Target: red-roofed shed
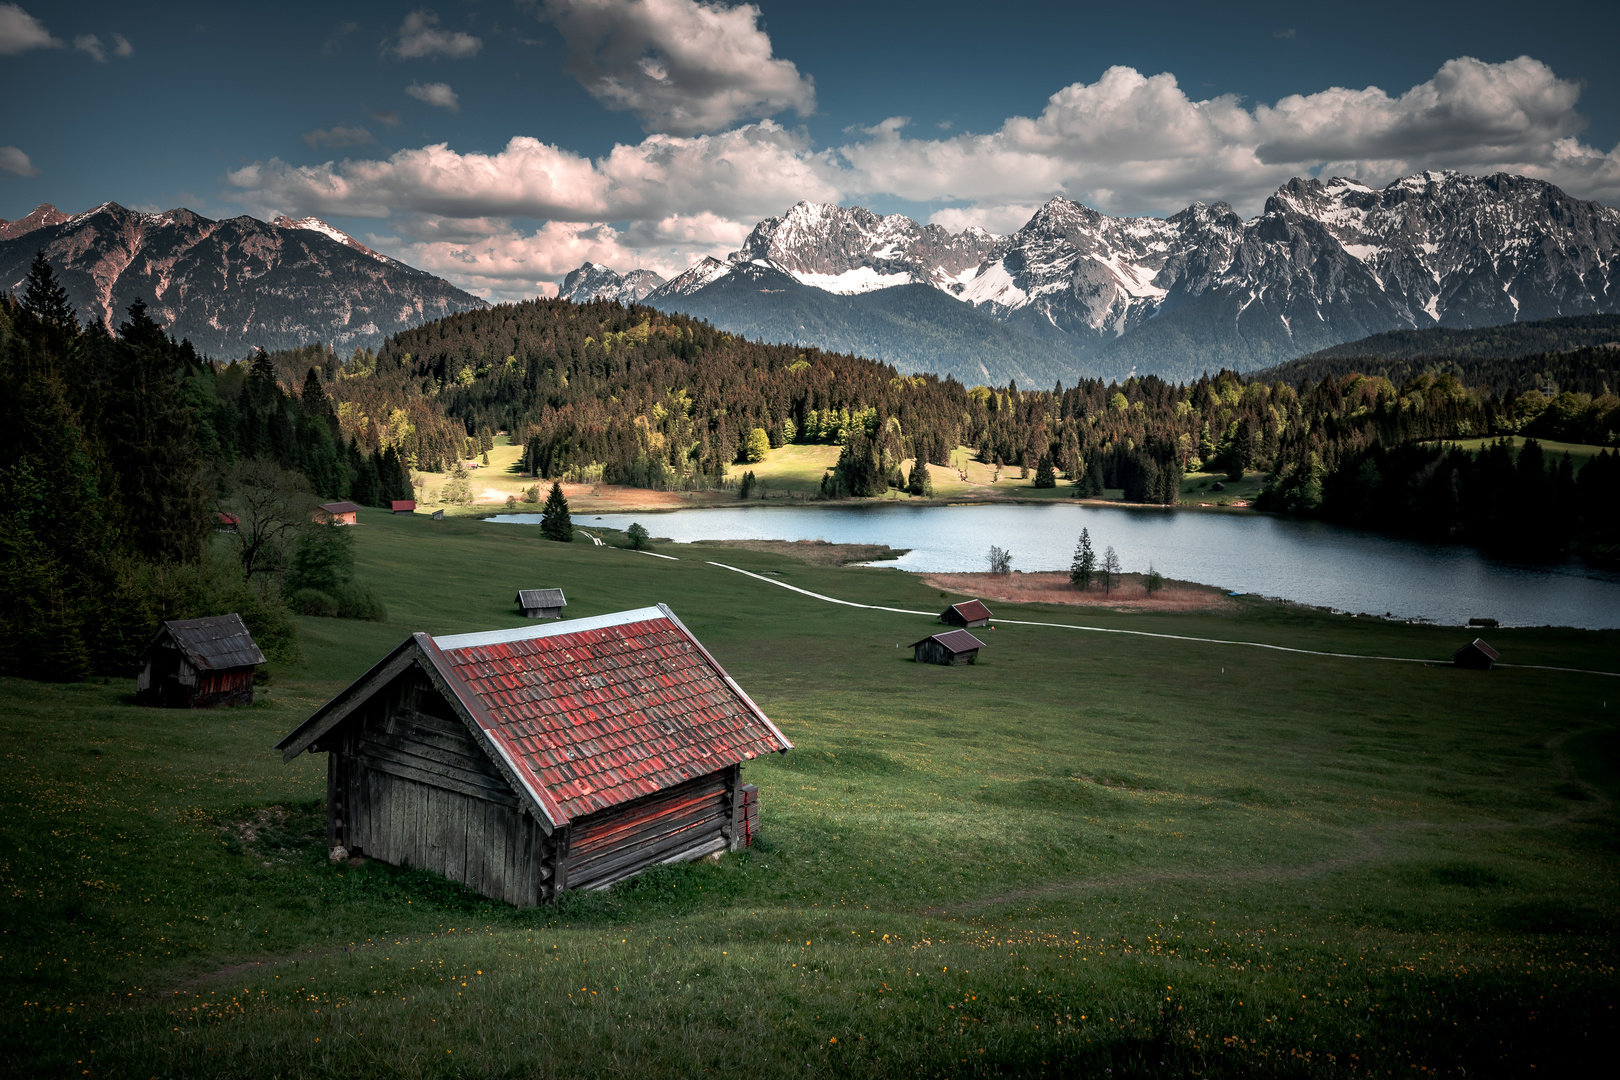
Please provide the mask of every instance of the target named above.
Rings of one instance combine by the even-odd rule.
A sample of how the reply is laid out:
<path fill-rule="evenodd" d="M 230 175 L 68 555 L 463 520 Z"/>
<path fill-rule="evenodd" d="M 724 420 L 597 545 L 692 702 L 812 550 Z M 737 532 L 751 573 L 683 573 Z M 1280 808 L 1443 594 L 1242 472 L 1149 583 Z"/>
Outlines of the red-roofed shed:
<path fill-rule="evenodd" d="M 391 500 L 391 512 L 395 514 L 414 514 L 416 510 L 416 502 L 413 500 Z"/>
<path fill-rule="evenodd" d="M 1481 638 L 1476 638 L 1454 653 L 1453 660 L 1455 666 L 1478 670 L 1490 670 L 1499 659 L 1499 653 Z"/>
<path fill-rule="evenodd" d="M 948 606 L 941 614 L 940 620 L 948 625 L 971 628 L 988 625 L 993 615 L 986 605 L 976 599 Z"/>
<path fill-rule="evenodd" d="M 357 525 L 357 514 L 362 509 L 358 504 L 348 501 L 322 503 L 312 514 L 312 519 L 318 523 L 328 523 L 340 525 Z"/>
<path fill-rule="evenodd" d="M 946 665 L 975 664 L 979 648 L 985 647 L 984 643 L 966 631 L 961 629 L 941 632 L 913 643 L 915 662 Z"/>
<path fill-rule="evenodd" d="M 689 860 L 747 846 L 754 819 L 740 765 L 761 755 L 791 749 L 790 743 L 667 607 L 657 606 L 545 626 L 441 637 L 417 633 L 278 744 L 288 762 L 304 751 L 328 753 L 328 848 L 433 870 L 487 895 L 524 907 L 552 898 L 565 888 L 601 889 L 657 863 Z"/>

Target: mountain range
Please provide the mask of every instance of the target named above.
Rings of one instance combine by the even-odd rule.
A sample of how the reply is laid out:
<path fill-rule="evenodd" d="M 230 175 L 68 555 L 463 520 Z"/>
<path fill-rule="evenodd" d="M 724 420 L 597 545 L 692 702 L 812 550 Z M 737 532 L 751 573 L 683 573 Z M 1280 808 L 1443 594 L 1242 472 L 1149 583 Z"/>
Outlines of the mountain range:
<path fill-rule="evenodd" d="M 110 203 L 71 216 L 45 204 L 17 221 L 0 221 L 0 289 L 20 290 L 36 251 L 43 250 L 82 319 L 100 318 L 115 328 L 137 297 L 147 303 L 151 317 L 177 337 L 188 338 L 204 355 L 242 357 L 253 348 L 279 349 L 320 341 L 345 351 L 360 346 L 376 349 L 389 334 L 453 313 L 486 306 L 484 301 L 433 275 L 382 255 L 320 219 L 279 217 L 269 223 L 247 216 L 215 221 L 182 208 L 151 215 Z"/>
<path fill-rule="evenodd" d="M 593 263 L 568 276 L 562 294 L 572 299 L 611 298 L 704 317 L 725 329 L 777 342 L 813 344 L 977 382 L 1017 378 L 1026 384 L 1151 372 L 1182 380 L 1223 366 L 1250 371 L 1375 333 L 1435 327 L 1465 328 L 1620 310 L 1620 212 L 1526 176 L 1426 172 L 1375 189 L 1349 179 L 1293 179 L 1271 196 L 1258 216 L 1245 220 L 1225 203 L 1197 204 L 1167 218 L 1113 218 L 1060 196 L 1043 205 L 1021 229 L 1002 237 L 973 228 L 956 234 L 897 215 L 805 202 L 760 223 L 726 260 L 708 258 L 667 282 L 644 270 L 626 277 Z"/>

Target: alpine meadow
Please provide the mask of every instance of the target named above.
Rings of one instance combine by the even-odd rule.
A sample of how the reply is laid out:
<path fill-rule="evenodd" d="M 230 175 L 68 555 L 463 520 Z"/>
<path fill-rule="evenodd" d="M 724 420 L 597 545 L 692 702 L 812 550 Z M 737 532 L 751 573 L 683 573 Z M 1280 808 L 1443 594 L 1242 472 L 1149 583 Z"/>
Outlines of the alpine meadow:
<path fill-rule="evenodd" d="M 1620 101 L 1616 12 L 1586 0 L 1534 18 L 1515 0 L 1380 10 L 1178 3 L 1153 14 L 1095 5 L 739 0 L 500 0 L 466 3 L 244 6 L 0 1 L 0 525 L 0 1077 L 342 1080 L 1184 1078 L 1564 1077 L 1600 1073 L 1620 997 Z"/>

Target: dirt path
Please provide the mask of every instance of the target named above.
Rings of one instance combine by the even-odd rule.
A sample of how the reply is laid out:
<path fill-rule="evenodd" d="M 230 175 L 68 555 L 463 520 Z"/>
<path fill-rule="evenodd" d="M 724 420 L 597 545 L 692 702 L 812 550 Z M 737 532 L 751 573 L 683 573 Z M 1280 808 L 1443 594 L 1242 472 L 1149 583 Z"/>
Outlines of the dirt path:
<path fill-rule="evenodd" d="M 1305 649 L 1258 642 L 1203 637 L 1042 621 L 999 618 L 992 619 L 995 624 L 1043 627 L 1088 632 L 1260 649 L 1294 654 L 1335 658 L 1411 663 L 1434 666 L 1452 666 L 1452 660 L 1357 654 Z M 934 618 L 939 613 L 858 603 L 821 594 L 781 581 L 712 560 L 707 564 L 737 573 L 826 602 L 844 606 Z M 1496 668 L 1529 669 L 1620 678 L 1620 672 L 1531 664 L 1510 664 L 1497 662 Z"/>

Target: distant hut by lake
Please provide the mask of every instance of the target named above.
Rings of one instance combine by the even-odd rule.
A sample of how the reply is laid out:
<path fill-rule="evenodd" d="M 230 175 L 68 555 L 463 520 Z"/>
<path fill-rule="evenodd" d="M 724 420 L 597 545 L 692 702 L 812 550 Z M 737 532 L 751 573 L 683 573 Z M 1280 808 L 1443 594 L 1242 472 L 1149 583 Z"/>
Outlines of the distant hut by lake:
<path fill-rule="evenodd" d="M 522 907 L 544 902 L 569 889 L 603 889 L 652 865 L 697 859 L 748 846 L 758 825 L 755 793 L 740 778 L 744 762 L 793 748 L 790 742 L 665 605 L 554 624 L 449 636 L 413 635 L 277 744 L 287 762 L 306 751 L 328 753 L 327 844 L 334 857 L 364 856 L 438 872 L 490 897 Z"/>
<path fill-rule="evenodd" d="M 946 665 L 975 664 L 978 650 L 986 644 L 965 630 L 952 630 L 936 634 L 913 643 L 915 662 Z"/>
<path fill-rule="evenodd" d="M 358 504 L 348 501 L 322 503 L 313 514 L 313 518 L 316 522 L 350 526 L 358 524 L 357 515 L 361 508 Z"/>
<path fill-rule="evenodd" d="M 1453 653 L 1453 664 L 1458 667 L 1477 670 L 1490 670 L 1499 659 L 1499 654 L 1481 638 L 1476 638 Z"/>
<path fill-rule="evenodd" d="M 992 614 L 986 605 L 976 599 L 948 606 L 940 615 L 940 620 L 948 625 L 966 628 L 980 627 L 988 625 L 992 618 Z"/>
<path fill-rule="evenodd" d="M 266 661 L 238 613 L 214 617 L 165 621 L 141 653 L 136 696 L 138 705 L 175 708 L 201 708 L 252 704 L 255 666 Z"/>
<path fill-rule="evenodd" d="M 416 502 L 413 500 L 391 500 L 391 512 L 394 514 L 414 514 L 416 510 Z"/>
<path fill-rule="evenodd" d="M 515 601 L 523 616 L 527 618 L 556 619 L 561 617 L 563 607 L 568 605 L 561 588 L 519 589 Z"/>

